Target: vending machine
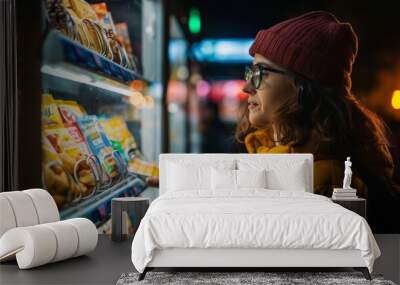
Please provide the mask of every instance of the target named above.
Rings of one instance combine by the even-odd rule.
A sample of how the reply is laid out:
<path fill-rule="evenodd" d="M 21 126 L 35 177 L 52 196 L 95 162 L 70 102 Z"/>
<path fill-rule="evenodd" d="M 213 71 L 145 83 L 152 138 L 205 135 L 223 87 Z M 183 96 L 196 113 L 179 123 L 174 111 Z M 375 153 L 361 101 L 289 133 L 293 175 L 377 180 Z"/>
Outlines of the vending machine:
<path fill-rule="evenodd" d="M 161 151 L 162 141 L 162 99 L 164 87 L 161 80 L 163 47 L 163 2 L 154 0 L 42 0 L 25 3 L 11 1 L 8 17 L 15 16 L 15 34 L 10 34 L 9 40 L 14 44 L 17 52 L 14 59 L 15 73 L 12 78 L 16 86 L 13 100 L 7 99 L 15 108 L 14 113 L 7 115 L 11 131 L 7 131 L 9 142 L 16 147 L 6 160 L 13 174 L 1 180 L 14 190 L 21 190 L 29 188 L 44 188 L 52 195 L 59 209 L 61 218 L 84 217 L 91 219 L 99 229 L 108 230 L 110 223 L 111 201 L 113 197 L 137 196 L 147 188 L 146 177 L 158 177 L 158 155 Z"/>

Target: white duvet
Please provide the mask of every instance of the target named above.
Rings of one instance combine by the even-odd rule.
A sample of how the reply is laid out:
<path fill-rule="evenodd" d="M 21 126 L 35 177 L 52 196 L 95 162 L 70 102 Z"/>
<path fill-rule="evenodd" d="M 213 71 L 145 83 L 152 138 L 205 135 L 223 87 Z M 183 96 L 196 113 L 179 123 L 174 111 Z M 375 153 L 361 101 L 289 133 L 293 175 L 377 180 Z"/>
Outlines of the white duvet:
<path fill-rule="evenodd" d="M 374 260 L 380 256 L 380 252 L 369 226 L 364 218 L 334 203 L 329 199 L 323 196 L 299 191 L 284 191 L 260 189 L 249 189 L 231 192 L 219 192 L 217 196 L 195 191 L 173 192 L 167 193 L 154 200 L 141 222 L 132 244 L 132 261 L 136 269 L 141 273 L 152 259 L 154 250 L 168 248 L 272 248 L 359 249 L 367 267 L 371 273 Z"/>

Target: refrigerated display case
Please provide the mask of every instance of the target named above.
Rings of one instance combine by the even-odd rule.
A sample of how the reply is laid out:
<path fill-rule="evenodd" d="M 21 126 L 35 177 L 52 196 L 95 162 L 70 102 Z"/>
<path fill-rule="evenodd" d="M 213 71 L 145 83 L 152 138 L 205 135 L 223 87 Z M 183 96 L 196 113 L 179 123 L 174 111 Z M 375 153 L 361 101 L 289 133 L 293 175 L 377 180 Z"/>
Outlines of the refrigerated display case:
<path fill-rule="evenodd" d="M 188 83 L 189 75 L 188 54 L 189 44 L 185 37 L 181 27 L 176 18 L 171 16 L 170 21 L 170 38 L 168 47 L 170 68 L 170 76 L 168 84 L 167 97 L 169 128 L 170 151 L 176 153 L 190 152 L 190 139 L 189 135 L 190 131 L 189 104 L 189 87 Z"/>
<path fill-rule="evenodd" d="M 23 7 L 16 5 L 14 11 L 17 15 L 19 48 L 18 69 L 25 72 L 18 79 L 18 92 L 16 132 L 17 154 L 12 154 L 18 161 L 14 188 L 21 189 L 39 187 L 47 189 L 55 200 L 60 211 L 61 218 L 86 217 L 105 230 L 110 218 L 111 199 L 115 197 L 140 195 L 147 187 L 145 180 L 147 176 L 158 176 L 157 158 L 162 146 L 161 126 L 162 96 L 163 88 L 161 79 L 162 21 L 162 1 L 144 0 L 104 0 L 100 1 L 72 0 L 41 0 Z M 32 46 L 34 52 L 28 52 L 27 44 Z M 24 8 L 31 9 L 32 18 Z"/>

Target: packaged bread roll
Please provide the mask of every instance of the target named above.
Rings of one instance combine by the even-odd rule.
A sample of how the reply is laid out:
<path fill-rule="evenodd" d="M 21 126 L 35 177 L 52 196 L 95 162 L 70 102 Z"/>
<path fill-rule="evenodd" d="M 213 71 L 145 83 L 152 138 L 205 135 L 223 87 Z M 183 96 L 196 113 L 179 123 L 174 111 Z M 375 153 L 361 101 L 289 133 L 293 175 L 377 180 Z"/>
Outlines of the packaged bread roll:
<path fill-rule="evenodd" d="M 96 12 L 93 9 L 86 1 L 82 0 L 69 0 L 71 7 L 80 19 L 86 19 L 97 20 Z"/>

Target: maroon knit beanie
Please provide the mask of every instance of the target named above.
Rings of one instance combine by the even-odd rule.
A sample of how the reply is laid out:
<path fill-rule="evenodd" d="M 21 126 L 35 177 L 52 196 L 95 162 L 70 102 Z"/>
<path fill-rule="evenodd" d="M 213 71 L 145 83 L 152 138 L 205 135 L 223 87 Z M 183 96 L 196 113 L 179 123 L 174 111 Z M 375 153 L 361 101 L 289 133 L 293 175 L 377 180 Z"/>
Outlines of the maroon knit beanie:
<path fill-rule="evenodd" d="M 268 29 L 262 30 L 257 33 L 256 38 L 249 51 L 250 55 L 254 57 L 255 53 L 260 54 L 275 63 L 291 71 L 327 86 L 331 86 L 344 85 L 351 89 L 351 79 L 352 65 L 357 54 L 358 46 L 358 39 L 352 27 L 349 23 L 341 23 L 333 14 L 323 11 L 313 11 L 277 24 Z"/>

